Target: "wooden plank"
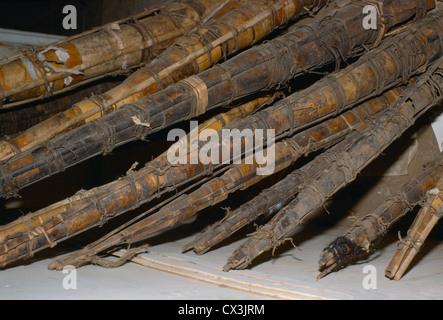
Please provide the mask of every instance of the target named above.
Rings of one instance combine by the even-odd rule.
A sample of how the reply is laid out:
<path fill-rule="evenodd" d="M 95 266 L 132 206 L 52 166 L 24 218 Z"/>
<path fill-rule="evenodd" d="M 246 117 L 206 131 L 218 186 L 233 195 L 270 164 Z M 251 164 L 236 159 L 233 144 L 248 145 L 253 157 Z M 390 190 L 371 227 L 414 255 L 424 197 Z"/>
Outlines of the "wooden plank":
<path fill-rule="evenodd" d="M 142 253 L 130 260 L 145 267 L 166 272 L 187 278 L 229 288 L 280 300 L 346 300 L 354 298 L 350 295 L 340 292 L 333 291 L 291 280 L 283 279 L 271 279 L 262 273 L 247 271 L 233 271 L 225 272 L 220 268 L 212 265 L 208 262 L 199 259 L 186 256 L 179 256 L 173 253 L 151 251 L 148 253 Z M 127 250 L 123 249 L 112 253 L 118 257 L 123 256 Z"/>

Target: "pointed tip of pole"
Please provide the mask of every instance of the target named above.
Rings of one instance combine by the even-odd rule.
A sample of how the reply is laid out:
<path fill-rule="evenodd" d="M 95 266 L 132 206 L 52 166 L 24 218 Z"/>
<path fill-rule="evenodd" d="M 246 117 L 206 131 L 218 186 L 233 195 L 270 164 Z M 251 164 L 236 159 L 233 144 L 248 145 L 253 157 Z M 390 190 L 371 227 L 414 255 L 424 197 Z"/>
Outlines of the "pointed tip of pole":
<path fill-rule="evenodd" d="M 241 270 L 241 269 L 245 269 L 249 264 L 247 261 L 247 257 L 241 249 L 241 247 L 240 247 L 228 258 L 227 263 L 224 267 L 223 269 L 224 271 L 228 271 L 232 269 Z"/>
<path fill-rule="evenodd" d="M 185 245 L 184 245 L 181 250 L 182 250 L 182 253 L 185 253 L 193 249 L 193 243 L 189 243 Z"/>
<path fill-rule="evenodd" d="M 182 247 L 182 253 L 192 250 L 196 253 L 196 254 L 201 255 L 207 252 L 211 247 L 205 243 L 202 244 L 202 241 L 198 238 L 195 239 Z"/>
<path fill-rule="evenodd" d="M 395 268 L 392 268 L 391 266 L 388 266 L 385 270 L 385 277 L 386 277 L 391 280 L 396 281 L 398 281 L 402 278 L 406 271 L 406 269 L 402 270 L 401 271 L 399 267 Z"/>
<path fill-rule="evenodd" d="M 227 263 L 224 268 L 224 269 L 233 270 L 233 269 L 238 270 L 243 270 L 247 268 L 250 264 L 250 261 L 249 261 L 247 256 L 243 255 L 239 255 L 238 253 L 236 254 L 235 254 L 229 258 Z"/>
<path fill-rule="evenodd" d="M 401 279 L 408 268 L 409 264 L 408 262 L 412 261 L 412 259 L 407 257 L 411 254 L 411 247 L 403 247 L 398 249 L 398 250 L 385 270 L 385 275 L 388 279 L 397 281 Z"/>
<path fill-rule="evenodd" d="M 322 279 L 322 278 L 326 276 L 326 274 L 322 273 L 321 273 L 317 276 L 316 280 L 318 281 Z"/>
<path fill-rule="evenodd" d="M 391 269 L 387 268 L 385 271 L 385 275 L 388 279 L 393 280 L 395 275 L 395 274 Z"/>
<path fill-rule="evenodd" d="M 252 235 L 249 239 L 238 247 L 228 260 L 228 265 L 229 263 L 231 269 L 243 270 L 249 267 L 254 260 L 262 254 L 262 253 L 272 249 L 271 243 L 269 239 L 258 237 Z"/>
<path fill-rule="evenodd" d="M 319 261 L 319 270 L 322 271 L 318 277 L 320 279 L 331 273 L 340 269 L 344 267 L 359 256 L 361 250 L 355 242 L 345 237 L 338 237 L 321 253 Z"/>
<path fill-rule="evenodd" d="M 322 253 L 319 260 L 319 265 L 320 269 L 328 268 L 331 265 L 336 263 L 335 258 L 333 254 L 329 251 L 326 250 L 322 252 Z"/>
<path fill-rule="evenodd" d="M 202 255 L 209 251 L 212 248 L 208 246 L 199 245 L 195 245 L 194 248 L 194 252 L 198 255 Z"/>
<path fill-rule="evenodd" d="M 223 267 L 223 271 L 226 272 L 230 271 L 232 268 L 231 264 L 229 263 L 228 263 Z"/>
<path fill-rule="evenodd" d="M 60 271 L 59 268 L 60 265 L 58 261 L 55 261 L 51 263 L 48 266 L 48 270 L 53 270 Z"/>
<path fill-rule="evenodd" d="M 182 251 L 182 252 L 186 252 L 191 250 L 194 249 L 195 251 L 195 247 L 200 241 L 201 235 L 197 235 L 196 237 L 189 242 L 183 246 Z"/>
<path fill-rule="evenodd" d="M 324 251 L 323 251 L 320 257 L 319 264 L 319 270 L 321 270 L 320 274 L 317 276 L 317 280 L 319 280 L 323 278 L 331 273 L 335 270 L 337 269 L 337 262 L 335 256 L 330 251 L 326 250 Z"/>
<path fill-rule="evenodd" d="M 320 272 L 320 273 L 317 277 L 317 281 L 325 277 L 331 273 L 336 269 L 336 265 L 334 264 L 329 267 Z"/>

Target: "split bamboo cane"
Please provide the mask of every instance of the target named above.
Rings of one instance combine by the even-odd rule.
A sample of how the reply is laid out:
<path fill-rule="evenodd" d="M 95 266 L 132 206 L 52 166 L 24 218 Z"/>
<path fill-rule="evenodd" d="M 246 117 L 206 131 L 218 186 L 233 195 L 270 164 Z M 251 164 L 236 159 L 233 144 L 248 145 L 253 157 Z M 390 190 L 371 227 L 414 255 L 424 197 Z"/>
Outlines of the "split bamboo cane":
<path fill-rule="evenodd" d="M 82 212 L 78 212 L 78 215 L 75 220 L 84 222 L 85 225 L 78 225 L 73 228 L 67 224 L 62 225 L 63 230 L 62 234 L 73 234 L 80 231 L 85 226 L 91 227 L 90 222 L 99 220 L 102 218 L 110 218 L 113 216 L 115 209 L 114 204 L 120 203 L 118 199 L 122 200 L 123 205 L 119 206 L 119 210 L 127 210 L 134 207 L 134 201 L 136 204 L 140 198 L 144 200 L 149 197 L 144 198 L 139 192 L 134 192 L 132 179 L 124 180 L 120 186 L 124 185 L 126 188 L 126 194 L 121 194 L 119 195 L 115 194 L 103 202 L 94 201 L 85 207 L 85 211 L 90 210 L 89 214 Z M 412 36 L 410 45 L 415 48 L 416 48 L 414 58 L 407 55 L 401 58 L 394 54 L 390 61 L 392 63 L 397 66 L 397 72 L 392 72 L 395 74 L 387 74 L 388 79 L 387 82 L 389 83 L 387 86 L 391 85 L 389 80 L 390 80 L 396 83 L 401 81 L 399 79 L 411 76 L 405 73 L 402 78 L 398 72 L 404 64 L 408 65 L 402 60 L 407 60 L 410 62 L 414 62 L 410 68 L 415 72 L 417 71 L 413 68 L 419 68 L 429 57 L 432 61 L 434 55 L 430 55 L 428 50 L 433 53 L 437 47 L 437 52 L 439 52 L 437 43 L 439 38 L 438 33 L 435 29 L 433 32 L 432 21 L 436 20 L 432 18 L 428 21 L 424 21 L 420 26 L 420 28 L 426 28 L 422 25 L 426 25 L 427 34 L 426 39 L 429 39 L 428 43 L 424 47 L 419 44 L 413 45 L 414 41 L 412 39 L 414 39 L 410 32 L 408 32 L 408 37 L 401 33 L 401 36 L 394 38 L 388 43 L 393 43 L 405 45 L 403 37 L 407 38 Z M 43 229 L 39 229 L 40 231 L 37 242 L 36 240 L 30 247 L 40 248 L 40 246 L 47 246 L 50 238 L 47 232 Z M 380 77 L 373 81 L 371 89 L 361 90 L 362 95 L 361 99 L 365 99 L 365 95 L 371 96 L 377 94 L 372 92 L 381 85 L 377 82 L 384 78 Z M 11 258 L 15 255 L 15 249 L 9 251 Z M 104 208 L 108 205 L 112 205 L 110 211 L 108 211 Z M 189 168 L 184 169 L 194 171 L 196 166 Z M 17 245 L 17 240 L 16 243 L 10 243 L 14 249 Z M 55 225 L 59 224 L 62 220 L 54 221 Z M 420 37 L 416 37 L 416 41 L 420 43 L 419 39 L 424 40 Z M 22 246 L 20 250 L 24 248 L 27 253 L 27 246 Z M 162 176 L 162 182 L 156 185 L 162 185 L 164 181 L 165 181 Z M 372 74 L 376 72 L 366 65 L 368 69 L 373 71 Z M 288 127 L 283 127 L 282 130 L 288 130 Z M 47 226 L 50 230 L 52 226 L 48 224 Z M 180 174 L 180 170 L 177 170 L 176 174 Z M 391 48 L 388 44 L 386 48 Z M 149 191 L 147 187 L 144 191 Z M 318 92 L 314 94 L 318 96 Z M 236 128 L 235 124 L 232 128 Z M 115 182 L 116 186 L 119 182 Z M 369 90 L 369 95 L 366 90 Z M 53 231 L 56 232 L 54 227 Z M 393 48 L 392 51 L 396 51 Z M 253 121 L 251 125 L 255 123 Z M 8 261 L 8 258 L 4 259 Z M 118 190 L 119 188 L 114 189 Z M 350 105 L 352 105 L 351 101 Z M 128 205 L 128 207 L 124 206 Z"/>
<path fill-rule="evenodd" d="M 188 195 L 183 195 L 164 207 L 158 212 L 120 231 L 116 235 L 104 237 L 104 242 L 98 240 L 95 246 L 90 246 L 81 254 L 75 253 L 72 257 L 68 257 L 66 263 L 73 265 L 84 264 L 86 260 L 85 256 L 93 257 L 98 254 L 97 250 L 104 250 L 116 245 L 126 243 L 135 243 L 153 234 L 175 226 L 201 210 L 217 203 L 227 198 L 228 194 L 240 189 L 243 190 L 260 181 L 263 177 L 256 174 L 259 165 L 255 163 L 251 165 L 245 164 L 234 166 L 220 177 L 210 180 L 195 191 Z M 294 162 L 303 154 L 318 149 L 341 139 L 356 126 L 366 126 L 365 121 L 371 121 L 374 116 L 397 98 L 402 89 L 392 89 L 383 96 L 373 99 L 336 119 L 331 120 L 277 144 L 275 166 L 277 171 L 282 170 Z M 312 175 L 318 171 L 319 165 L 310 170 L 304 169 Z M 290 193 L 296 193 L 285 184 L 284 190 Z M 298 172 L 295 177 L 306 177 L 307 173 Z M 256 210 L 261 211 L 264 207 L 259 206 Z M 303 181 L 298 179 L 299 183 Z"/>
<path fill-rule="evenodd" d="M 289 62 L 293 57 L 280 47 L 287 45 L 279 40 L 274 40 L 255 50 L 250 50 L 222 64 L 191 78 L 184 80 L 161 91 L 68 133 L 47 142 L 35 149 L 14 158 L 0 166 L 0 196 L 9 197 L 16 195 L 20 189 L 99 153 L 108 153 L 117 146 L 136 139 L 142 139 L 149 134 L 181 121 L 195 117 L 215 107 L 229 103 L 236 98 L 276 85 L 275 78 L 279 81 L 290 79 L 294 72 L 289 71 L 293 65 Z M 264 114 L 251 120 L 247 124 L 267 120 L 263 127 L 274 128 L 281 134 L 337 114 L 402 82 L 407 81 L 412 74 L 418 72 L 438 55 L 440 43 L 440 16 L 433 15 L 416 23 L 386 42 L 383 47 L 365 55 L 354 69 L 345 69 L 344 72 L 329 76 L 302 93 L 293 95 Z M 278 53 L 275 60 L 263 59 L 263 48 L 273 48 Z M 140 126 L 133 119 L 149 125 Z M 372 39 L 375 34 L 367 33 Z M 294 50 L 299 46 L 294 45 Z"/>
<path fill-rule="evenodd" d="M 189 176 L 194 177 L 199 173 L 211 172 L 212 166 L 207 167 L 201 164 L 200 166 L 171 166 L 165 158 L 163 163 L 159 163 L 158 169 L 170 168 L 168 175 L 147 175 L 145 170 L 143 173 L 136 173 L 118 181 L 109 186 L 109 190 L 116 190 L 99 201 L 95 197 L 85 206 L 85 210 L 76 209 L 75 221 L 81 221 L 81 224 L 71 225 L 67 222 L 59 225 L 65 219 L 53 219 L 54 227 L 47 223 L 48 230 L 52 228 L 53 233 L 58 234 L 57 228 L 63 228 L 62 234 L 75 234 L 95 225 L 95 224 L 108 219 L 115 215 L 116 211 L 119 213 L 135 208 L 139 201 L 147 201 L 159 186 L 167 188 L 169 186 L 165 182 L 185 181 Z M 439 55 L 439 36 L 436 25 L 441 21 L 435 19 L 435 17 L 430 17 L 429 20 L 425 20 L 417 24 L 427 36 L 428 41 L 428 45 L 424 45 L 421 33 L 416 32 L 412 33 L 407 30 L 386 42 L 387 43 L 375 51 L 380 55 L 386 57 L 392 54 L 392 58 L 387 63 L 392 62 L 396 67 L 392 73 L 386 72 L 385 74 L 388 79 L 385 83 L 388 87 L 390 80 L 397 84 L 400 80 L 410 76 L 402 73 L 403 78 L 399 73 L 403 66 L 407 65 L 414 72 L 418 71 L 411 68 L 419 68 L 425 63 L 427 59 L 433 59 L 435 55 Z M 283 124 L 279 129 L 278 133 L 292 129 L 290 125 L 291 121 L 287 121 L 288 116 L 278 116 L 282 111 L 289 111 L 286 103 L 283 103 L 283 109 L 279 102 L 274 106 L 258 113 L 266 113 L 270 110 L 274 111 L 269 115 L 277 115 Z M 361 100 L 366 96 L 376 95 L 378 86 L 380 85 L 378 81 L 382 81 L 383 77 L 377 77 L 368 85 L 358 91 L 361 95 Z M 38 248 L 48 246 L 50 237 L 46 238 L 47 232 L 41 232 L 46 229 L 40 229 L 38 241 L 33 241 L 32 247 Z M 249 128 L 254 128 L 264 120 L 266 116 L 261 115 L 257 117 L 253 114 L 242 125 Z M 374 67 L 371 68 L 366 57 L 363 57 L 363 62 L 357 64 L 355 69 L 351 68 L 355 72 L 363 71 L 358 68 L 374 73 Z M 414 48 L 414 54 L 409 56 L 402 52 L 401 53 L 402 60 L 398 55 L 399 53 L 396 49 L 398 45 L 408 45 Z M 313 86 L 315 90 L 309 89 L 307 96 L 320 97 L 324 87 L 319 87 Z M 158 186 L 154 189 L 147 187 L 140 191 L 135 190 L 133 179 L 140 179 L 139 186 Z M 224 128 L 243 128 L 237 124 L 235 120 L 230 124 Z M 338 74 L 346 79 L 343 75 L 347 75 L 350 70 L 344 70 Z M 262 128 L 278 127 L 276 126 L 262 125 Z M 157 172 L 156 166 L 150 168 L 154 173 Z M 30 254 L 27 250 L 28 245 L 20 247 Z M 9 247 L 17 247 L 12 240 Z M 12 258 L 15 255 L 14 250 L 9 251 Z M 327 79 L 326 85 L 336 77 Z M 295 110 L 302 105 L 295 104 Z M 404 60 L 415 63 L 411 64 L 407 64 Z M 405 43 L 407 38 L 411 42 Z M 429 52 L 435 53 L 431 57 Z M 354 101 L 350 101 L 349 108 Z M 332 113 L 333 109 L 326 110 Z M 306 93 L 300 96 L 305 97 Z M 365 81 L 369 78 L 365 76 Z M 312 99 L 307 99 L 307 101 L 312 101 Z M 223 150 L 219 154 L 224 154 Z M 161 179 L 156 184 L 157 179 Z M 228 146 L 229 149 L 233 146 Z"/>
<path fill-rule="evenodd" d="M 134 243 L 155 233 L 174 227 L 203 209 L 216 204 L 226 199 L 230 193 L 248 188 L 262 180 L 267 174 L 257 175 L 258 171 L 262 165 L 255 161 L 251 164 L 244 163 L 234 166 L 221 176 L 207 182 L 189 195 L 184 195 L 164 207 L 158 212 L 121 232 L 121 236 L 124 232 L 123 242 Z M 275 160 L 268 160 L 267 166 L 273 167 L 273 172 L 278 172 L 290 166 L 303 154 L 326 147 L 331 144 L 342 139 L 352 130 L 353 126 L 365 125 L 364 121 L 368 121 L 397 97 L 398 93 L 394 91 L 392 95 L 373 100 L 345 114 L 340 117 L 321 124 L 275 145 Z M 271 150 L 267 149 L 268 155 Z M 205 159 L 207 163 L 210 159 Z"/>
<path fill-rule="evenodd" d="M 212 173 L 212 168 L 207 168 L 203 165 L 193 167 L 191 171 L 182 165 L 171 166 L 167 158 L 167 151 L 138 171 L 129 171 L 126 176 L 116 181 L 88 191 L 82 191 L 70 198 L 28 215 L 0 228 L 1 243 L 16 243 L 18 250 L 25 249 L 24 256 L 32 256 L 35 252 L 40 250 L 40 245 L 47 246 L 49 243 L 38 245 L 33 249 L 29 241 L 37 240 L 35 229 L 42 231 L 44 227 L 50 228 L 39 235 L 48 240 L 44 235 L 52 228 L 55 236 L 54 241 L 60 236 L 60 241 L 71 236 L 70 231 L 77 232 L 105 222 L 99 215 L 113 212 L 109 218 L 139 207 L 141 205 L 162 195 L 175 190 L 180 186 L 203 177 Z M 218 115 L 199 126 L 199 131 L 207 129 L 216 130 L 239 117 L 244 117 L 260 108 L 264 105 L 273 101 L 275 95 L 267 95 L 234 108 L 223 114 Z M 27 244 L 20 246 L 16 241 L 24 240 Z M 99 208 L 104 211 L 100 212 L 98 216 L 93 212 Z M 10 249 L 5 246 L 6 252 L 13 253 L 15 249 Z M 21 238 L 24 234 L 26 238 Z M 51 244 L 56 243 L 51 240 Z"/>
<path fill-rule="evenodd" d="M 52 264 L 51 267 L 60 270 L 67 265 L 81 266 L 85 264 L 98 262 L 102 265 L 103 260 L 97 259 L 100 253 L 117 245 L 126 243 L 129 244 L 138 240 L 156 230 L 158 226 L 158 222 L 162 222 L 162 226 L 166 227 L 171 220 L 180 217 L 179 213 L 174 215 L 170 213 L 165 217 L 158 217 L 158 212 L 155 216 L 153 220 L 151 216 L 143 220 L 141 219 L 148 214 L 143 214 L 136 218 L 132 221 L 112 232 L 81 250 L 63 259 Z M 282 183 L 295 184 L 295 186 L 305 180 L 323 167 L 327 165 L 324 159 L 311 163 L 291 174 L 291 180 L 287 181 L 289 177 L 284 179 Z M 181 204 L 183 208 L 187 208 L 183 205 L 189 197 L 184 194 L 166 207 L 170 209 Z M 214 197 L 205 197 L 205 199 L 210 201 Z M 200 206 L 202 201 L 198 200 Z M 192 202 L 192 207 L 196 204 Z M 124 263 L 121 259 L 119 263 Z M 286 184 L 284 190 L 286 193 Z M 282 190 L 277 191 L 282 193 Z M 165 210 L 164 205 L 162 209 Z M 160 220 L 155 218 L 162 218 Z"/>
<path fill-rule="evenodd" d="M 424 112 L 437 105 L 442 101 L 443 77 L 442 71 L 443 65 L 443 58 L 439 58 L 417 82 L 409 86 L 403 93 L 402 97 L 395 102 L 381 117 L 378 122 L 363 131 L 354 133 L 340 143 L 349 145 L 344 152 L 336 152 L 332 149 L 326 151 L 334 160 L 324 171 L 320 172 L 306 183 L 296 198 L 276 215 L 268 224 L 264 226 L 235 252 L 228 260 L 227 268 L 247 268 L 247 264 L 263 252 L 275 248 L 284 241 L 291 238 L 300 224 L 317 210 L 322 207 L 328 198 L 332 197 L 336 192 L 356 179 L 358 173 L 362 170 L 408 128 L 412 126 L 415 120 Z M 348 142 L 356 136 L 357 140 L 351 144 Z"/>
<path fill-rule="evenodd" d="M 234 7 L 218 19 L 211 20 L 208 24 L 181 38 L 168 49 L 147 65 L 139 69 L 119 85 L 103 94 L 86 99 L 74 105 L 66 111 L 28 130 L 21 135 L 13 139 L 0 141 L 0 159 L 7 159 L 14 155 L 30 149 L 70 129 L 74 126 L 79 126 L 99 118 L 118 109 L 125 104 L 134 102 L 161 90 L 178 81 L 207 69 L 221 60 L 238 51 L 254 44 L 268 35 L 273 31 L 310 10 L 316 10 L 328 2 L 328 0 L 311 0 L 307 1 L 295 0 L 239 0 L 229 4 Z"/>
<path fill-rule="evenodd" d="M 420 203 L 428 192 L 437 186 L 439 179 L 443 172 L 443 153 L 441 153 L 434 162 L 430 163 L 420 172 L 411 179 L 393 196 L 387 199 L 374 210 L 371 214 L 364 217 L 358 221 L 342 236 L 334 240 L 323 252 L 320 258 L 319 265 L 321 272 L 319 278 L 323 277 L 332 272 L 342 269 L 347 265 L 365 257 L 374 252 L 389 229 L 398 221 Z"/>
<path fill-rule="evenodd" d="M 273 215 L 280 209 L 288 204 L 297 194 L 299 185 L 310 176 L 318 172 L 320 166 L 305 165 L 305 167 L 295 171 L 273 186 L 265 190 L 257 197 L 227 215 L 223 220 L 216 223 L 183 248 L 184 252 L 194 247 L 195 252 L 199 254 L 204 253 L 217 244 L 226 239 L 243 227 L 253 222 L 261 216 L 268 214 Z M 329 147 L 342 140 L 356 128 L 361 130 L 374 120 L 378 114 L 384 110 L 398 98 L 404 87 L 400 87 L 391 90 L 379 97 L 374 98 L 335 118 L 328 120 L 276 144 L 276 150 L 280 149 L 279 144 L 288 146 L 282 152 L 276 151 L 276 159 L 284 158 L 290 155 L 293 163 L 297 161 L 301 156 Z"/>
<path fill-rule="evenodd" d="M 443 214 L 443 178 L 441 178 L 436 188 L 429 191 L 426 196 L 426 200 L 423 206 L 417 215 L 412 225 L 409 230 L 406 238 L 400 240 L 398 249 L 385 271 L 386 276 L 397 281 L 401 279 L 409 267 L 414 258 L 420 250 L 428 236 L 442 216 Z"/>
<path fill-rule="evenodd" d="M 170 46 L 178 39 L 194 27 L 201 24 L 206 14 L 219 5 L 220 1 L 216 0 L 187 0 L 179 2 L 173 2 L 165 6 L 147 11 L 130 18 L 110 23 L 100 28 L 85 32 L 52 44 L 39 48 L 29 48 L 22 53 L 2 61 L 0 67 L 0 82 L 1 102 L 6 101 L 2 108 L 9 108 L 25 101 L 42 99 L 60 92 L 70 90 L 85 82 L 97 79 L 110 74 L 120 73 L 149 61 Z"/>

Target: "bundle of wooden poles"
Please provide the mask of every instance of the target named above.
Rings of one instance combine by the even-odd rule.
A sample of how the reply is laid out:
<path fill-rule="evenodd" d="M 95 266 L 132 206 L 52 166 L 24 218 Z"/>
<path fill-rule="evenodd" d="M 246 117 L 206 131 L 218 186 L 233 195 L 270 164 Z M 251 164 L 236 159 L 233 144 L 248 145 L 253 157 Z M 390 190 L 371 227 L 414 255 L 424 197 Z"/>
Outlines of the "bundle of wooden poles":
<path fill-rule="evenodd" d="M 21 190 L 91 158 L 109 154 L 118 147 L 142 139 L 149 145 L 149 136 L 195 120 L 206 120 L 171 147 L 167 142 L 161 153 L 139 169 L 133 168 L 116 180 L 76 194 L 0 227 L 0 266 L 6 268 L 90 229 L 98 227 L 117 216 L 130 217 L 102 238 L 50 265 L 50 269 L 61 269 L 66 265 L 79 266 L 92 263 L 108 267 L 121 265 L 145 248 L 151 237 L 170 229 L 249 188 L 256 190 L 256 195 L 228 212 L 225 217 L 204 230 L 182 250 L 203 254 L 251 223 L 264 223 L 228 258 L 224 270 L 247 268 L 261 254 L 292 240 L 300 225 L 339 191 L 359 178 L 358 174 L 425 114 L 441 107 L 443 88 L 443 20 L 434 0 L 361 0 L 338 6 L 331 0 L 185 0 L 174 2 L 45 47 L 36 48 L 0 62 L 0 90 L 2 105 L 0 112 L 0 198 L 19 197 Z M 443 154 L 372 213 L 327 247 L 320 257 L 320 278 L 373 252 L 392 224 L 418 205 L 423 207 L 386 272 L 388 277 L 399 279 L 443 212 Z M 102 257 L 121 247 L 139 243 L 117 262 Z M 246 162 L 260 138 L 262 150 L 268 156 L 265 163 L 256 157 Z M 235 142 L 222 137 L 227 130 L 252 133 Z M 377 18 L 375 28 L 367 28 L 368 5 Z M 260 183 L 270 176 L 273 184 L 265 187 Z M 147 209 L 135 216 L 128 214 L 142 207 Z M 120 78 L 109 79 L 109 74 L 119 74 Z M 210 140 L 210 149 L 201 142 Z M 273 132 L 273 137 L 258 132 Z"/>

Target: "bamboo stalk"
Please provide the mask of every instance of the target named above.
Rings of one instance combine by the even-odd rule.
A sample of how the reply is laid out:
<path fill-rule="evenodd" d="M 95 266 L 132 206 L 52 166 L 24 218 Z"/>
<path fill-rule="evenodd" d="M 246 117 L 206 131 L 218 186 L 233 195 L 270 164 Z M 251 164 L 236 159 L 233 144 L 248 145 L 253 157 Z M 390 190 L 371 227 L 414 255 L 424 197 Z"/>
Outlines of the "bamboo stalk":
<path fill-rule="evenodd" d="M 163 7 L 144 12 L 130 18 L 110 23 L 102 27 L 73 36 L 53 44 L 38 48 L 34 48 L 4 61 L 0 67 L 0 83 L 2 95 L 2 101 L 11 102 L 17 102 L 34 98 L 40 99 L 56 94 L 61 90 L 68 89 L 84 81 L 101 77 L 113 73 L 125 72 L 129 69 L 150 60 L 166 49 L 192 28 L 201 23 L 206 13 L 220 2 L 216 0 L 186 0 L 181 2 L 173 2 Z M 2 108 L 10 108 L 11 104 L 6 103 Z"/>
<path fill-rule="evenodd" d="M 429 191 L 426 196 L 426 201 L 417 215 L 412 225 L 408 231 L 407 237 L 398 243 L 398 249 L 385 271 L 386 276 L 397 281 L 401 279 L 409 267 L 414 258 L 420 250 L 432 230 L 443 215 L 443 178 L 441 178 L 436 188 Z"/>
<path fill-rule="evenodd" d="M 393 225 L 420 203 L 425 196 L 427 192 L 436 187 L 443 171 L 443 153 L 441 153 L 434 162 L 428 165 L 411 179 L 400 189 L 398 193 L 387 199 L 374 210 L 371 214 L 364 217 L 358 221 L 342 236 L 334 240 L 323 252 L 320 257 L 319 266 L 322 271 L 318 278 L 323 277 L 332 272 L 343 268 L 347 265 L 364 257 L 375 251 L 384 236 Z"/>
<path fill-rule="evenodd" d="M 226 268 L 246 268 L 247 264 L 263 252 L 275 248 L 294 234 L 301 223 L 318 209 L 322 207 L 328 198 L 332 197 L 336 192 L 356 179 L 357 174 L 363 169 L 405 131 L 412 126 L 417 117 L 426 111 L 440 103 L 442 98 L 443 80 L 442 72 L 443 58 L 439 58 L 417 82 L 409 86 L 403 93 L 402 97 L 395 102 L 381 117 L 377 123 L 372 125 L 361 133 L 357 132 L 352 134 L 342 142 L 348 146 L 345 151 L 336 152 L 333 148 L 326 152 L 334 159 L 325 170 L 317 174 L 303 186 L 298 195 L 291 203 L 284 208 L 265 226 L 242 245 L 229 259 Z M 356 137 L 357 141 L 351 141 Z"/>
<path fill-rule="evenodd" d="M 283 42 L 275 40 L 253 51 L 248 51 L 222 64 L 189 79 L 184 80 L 152 95 L 59 137 L 53 139 L 39 147 L 14 158 L 0 166 L 0 196 L 7 197 L 14 196 L 20 189 L 99 153 L 108 153 L 115 147 L 136 139 L 142 139 L 151 133 L 162 129 L 180 121 L 192 118 L 220 105 L 228 104 L 235 98 L 275 85 L 275 79 L 288 80 L 292 73 L 288 69 L 293 65 L 285 59 L 291 59 L 291 55 L 282 54 L 281 46 Z M 441 23 L 439 15 L 432 15 L 427 18 L 412 25 L 394 37 L 387 39 L 382 46 L 366 54 L 352 67 L 326 77 L 308 89 L 293 95 L 242 124 L 236 122 L 226 129 L 247 128 L 259 125 L 263 128 L 275 129 L 277 135 L 288 134 L 345 110 L 388 89 L 408 80 L 413 74 L 420 72 L 426 64 L 435 59 L 440 49 Z M 272 48 L 280 53 L 280 58 L 263 63 L 263 48 Z M 134 117 L 150 125 L 142 127 L 133 121 Z M 276 70 L 280 75 L 275 77 Z M 293 45 L 294 50 L 299 46 Z"/>
<path fill-rule="evenodd" d="M 101 95 L 81 101 L 68 110 L 31 129 L 19 136 L 11 140 L 4 140 L 0 142 L 0 159 L 7 159 L 14 155 L 30 149 L 45 141 L 70 129 L 74 126 L 79 126 L 99 118 L 118 109 L 123 105 L 134 102 L 161 90 L 178 81 L 207 69 L 219 61 L 240 50 L 252 45 L 292 19 L 300 16 L 309 10 L 325 4 L 328 0 L 310 0 L 304 2 L 306 7 L 302 6 L 299 0 L 243 0 L 231 3 L 232 9 L 218 19 L 211 20 L 208 24 L 181 38 L 168 49 L 151 62 L 131 75 L 121 84 Z"/>
<path fill-rule="evenodd" d="M 141 205 L 148 202 L 181 186 L 212 173 L 214 168 L 207 168 L 204 164 L 194 166 L 191 171 L 182 165 L 169 165 L 166 152 L 149 163 L 143 169 L 128 172 L 126 176 L 118 180 L 89 191 L 83 191 L 73 197 L 43 209 L 33 214 L 29 214 L 23 219 L 19 219 L 0 229 L 0 236 L 3 244 L 2 248 L 4 254 L 2 262 L 8 263 L 8 255 L 17 256 L 12 259 L 18 259 L 31 256 L 36 252 L 90 228 L 101 224 L 118 215 L 137 208 Z M 199 128 L 200 130 L 209 129 L 215 130 L 238 117 L 246 116 L 274 99 L 274 95 L 267 95 L 237 107 L 202 124 Z"/>

